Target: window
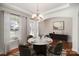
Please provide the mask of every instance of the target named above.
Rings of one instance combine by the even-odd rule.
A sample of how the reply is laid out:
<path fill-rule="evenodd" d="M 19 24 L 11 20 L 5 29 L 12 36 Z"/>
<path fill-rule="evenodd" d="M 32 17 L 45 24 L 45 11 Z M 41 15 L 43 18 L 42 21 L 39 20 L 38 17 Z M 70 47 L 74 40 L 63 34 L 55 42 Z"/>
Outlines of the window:
<path fill-rule="evenodd" d="M 30 33 L 28 34 L 35 36 L 39 35 L 38 34 L 38 26 L 37 22 L 30 20 L 29 24 L 30 26 L 30 32 L 29 30 Z"/>
<path fill-rule="evenodd" d="M 18 38 L 19 26 L 19 17 L 15 15 L 11 15 L 10 18 L 10 38 L 16 38 L 14 37 Z"/>

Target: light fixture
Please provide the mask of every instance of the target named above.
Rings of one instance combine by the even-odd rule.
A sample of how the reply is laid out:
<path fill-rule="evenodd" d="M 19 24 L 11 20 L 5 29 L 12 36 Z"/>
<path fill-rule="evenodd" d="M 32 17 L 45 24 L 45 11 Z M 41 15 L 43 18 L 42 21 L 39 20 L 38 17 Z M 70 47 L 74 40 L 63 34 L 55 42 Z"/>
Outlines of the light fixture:
<path fill-rule="evenodd" d="M 37 9 L 35 14 L 32 14 L 32 15 L 31 19 L 33 20 L 40 21 L 38 20 L 43 20 L 44 18 L 39 12 L 38 7 L 39 9 L 38 3 L 37 5 Z"/>

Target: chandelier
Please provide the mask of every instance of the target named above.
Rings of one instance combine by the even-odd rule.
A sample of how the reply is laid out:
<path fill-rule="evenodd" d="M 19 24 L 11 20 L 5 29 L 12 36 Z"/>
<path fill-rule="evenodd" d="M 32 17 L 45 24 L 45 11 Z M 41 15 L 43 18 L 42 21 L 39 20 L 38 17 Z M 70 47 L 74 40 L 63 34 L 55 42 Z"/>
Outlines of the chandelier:
<path fill-rule="evenodd" d="M 31 20 L 32 19 L 33 20 L 40 21 L 38 20 L 43 20 L 44 19 L 43 14 L 42 16 L 39 12 L 39 8 L 38 10 L 39 7 L 37 3 L 37 8 L 36 13 L 32 14 Z"/>

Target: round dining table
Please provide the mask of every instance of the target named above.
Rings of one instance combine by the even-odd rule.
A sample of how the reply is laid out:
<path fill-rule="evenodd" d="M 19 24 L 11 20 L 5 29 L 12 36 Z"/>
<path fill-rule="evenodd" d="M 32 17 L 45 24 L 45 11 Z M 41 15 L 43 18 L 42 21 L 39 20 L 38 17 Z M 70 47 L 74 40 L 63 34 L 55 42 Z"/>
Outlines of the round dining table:
<path fill-rule="evenodd" d="M 38 55 L 42 55 L 46 56 L 47 54 L 47 45 L 48 45 L 52 42 L 54 41 L 50 38 L 46 37 L 39 38 L 41 37 L 36 37 L 38 38 L 31 38 L 27 41 L 34 46 L 33 47 L 33 48 L 37 56 Z"/>

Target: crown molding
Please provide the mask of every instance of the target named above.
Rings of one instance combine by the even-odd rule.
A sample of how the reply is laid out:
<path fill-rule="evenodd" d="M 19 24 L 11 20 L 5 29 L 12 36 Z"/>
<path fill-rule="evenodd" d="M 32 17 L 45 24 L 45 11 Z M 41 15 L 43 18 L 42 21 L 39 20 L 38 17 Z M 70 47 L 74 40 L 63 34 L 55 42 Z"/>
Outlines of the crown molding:
<path fill-rule="evenodd" d="M 51 14 L 51 13 L 59 11 L 66 8 L 70 7 L 70 6 L 69 2 L 68 4 L 66 4 L 62 6 L 49 10 L 41 14 L 46 15 Z"/>
<path fill-rule="evenodd" d="M 1 6 L 3 10 L 8 9 L 20 12 L 28 15 L 32 15 L 32 13 L 28 11 L 15 6 L 10 4 L 5 4 L 4 2 Z"/>

